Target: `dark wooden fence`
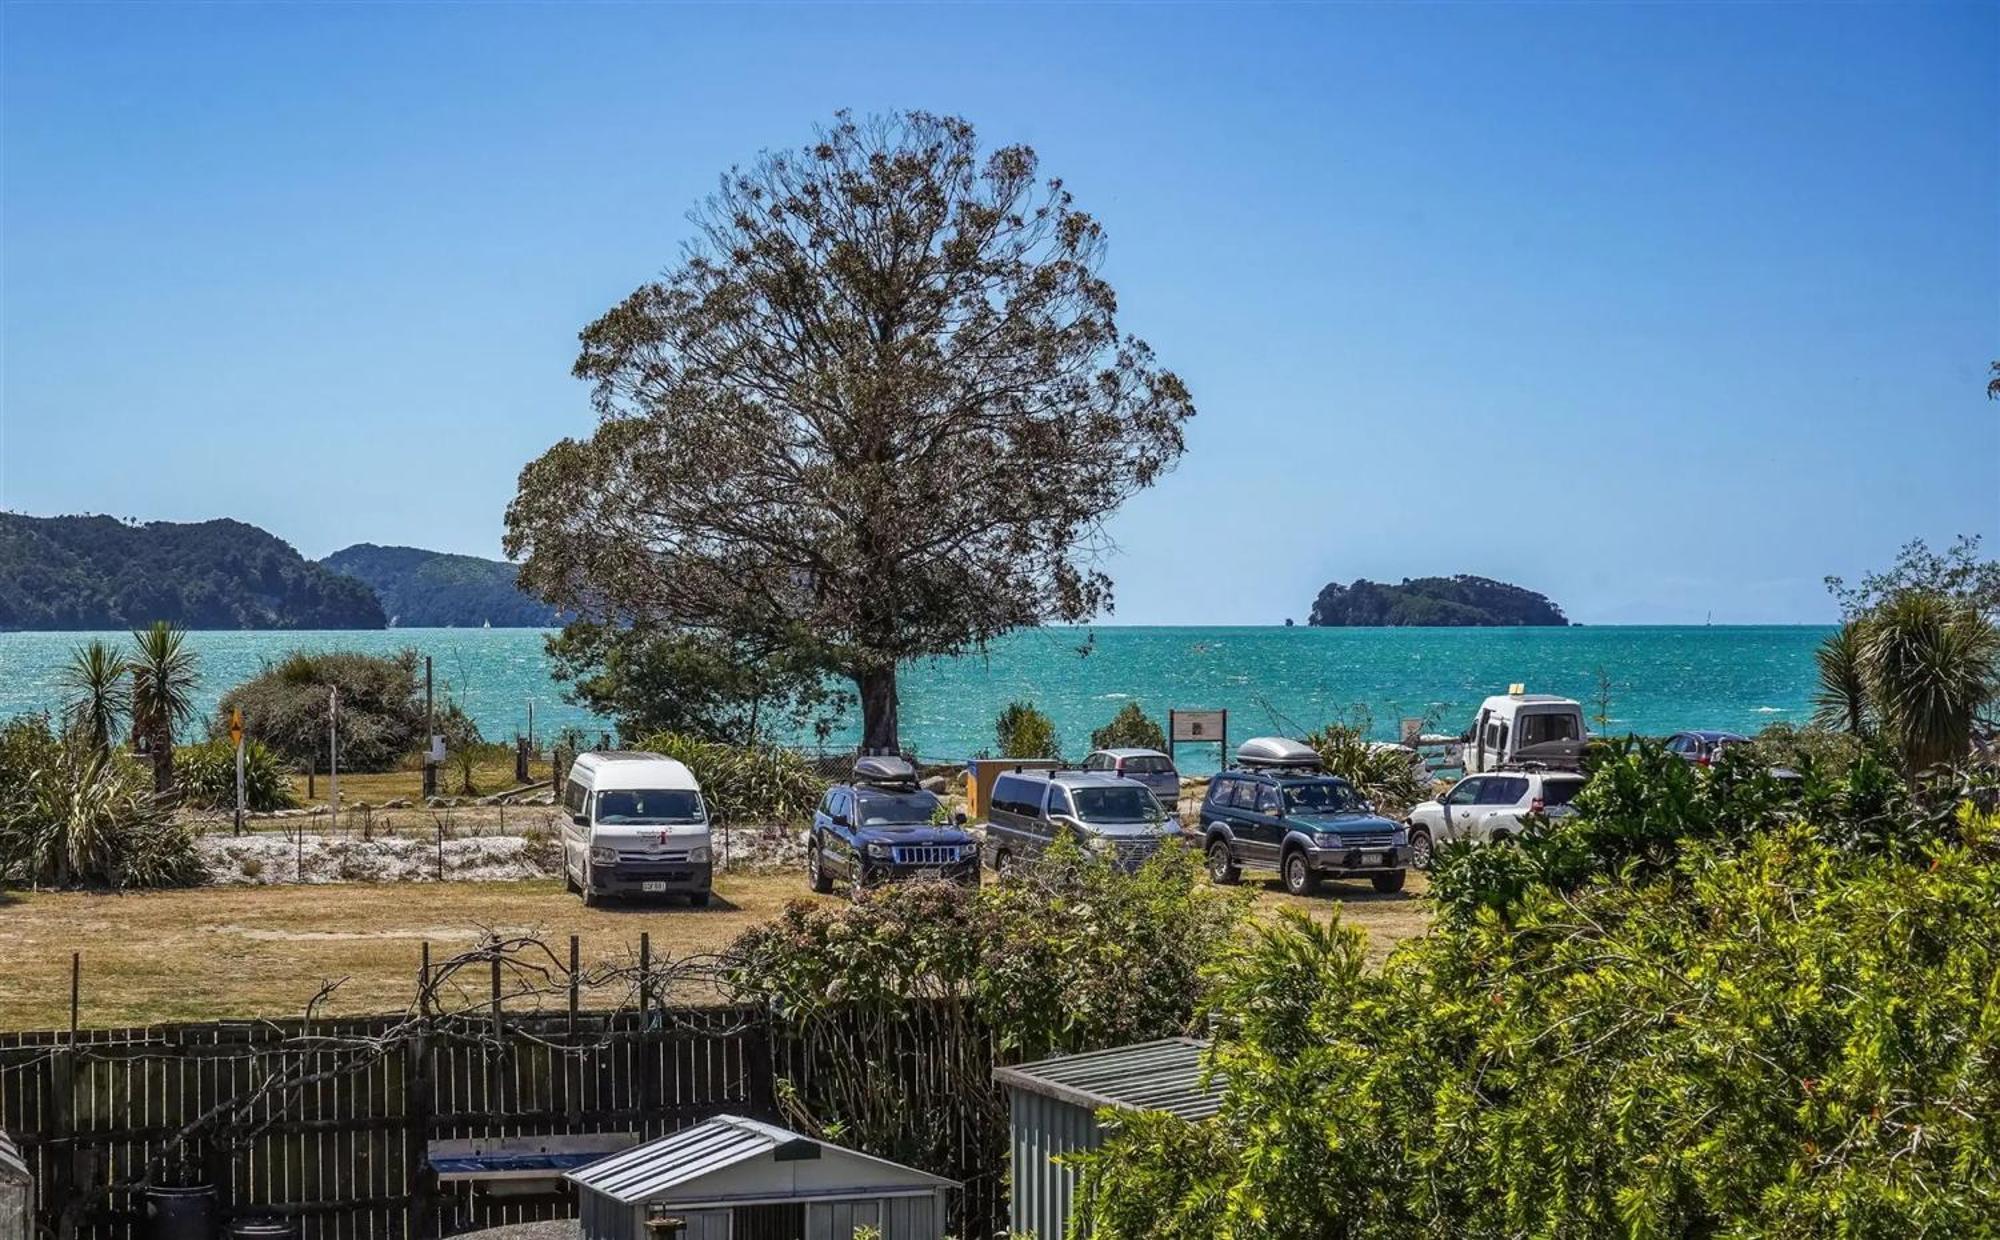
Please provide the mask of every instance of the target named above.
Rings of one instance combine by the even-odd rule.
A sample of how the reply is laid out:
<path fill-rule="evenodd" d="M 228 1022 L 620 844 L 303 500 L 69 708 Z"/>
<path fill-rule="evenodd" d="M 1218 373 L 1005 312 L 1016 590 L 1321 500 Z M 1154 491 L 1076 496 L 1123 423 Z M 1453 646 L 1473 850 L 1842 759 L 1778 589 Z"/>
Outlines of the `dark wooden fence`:
<path fill-rule="evenodd" d="M 146 1180 L 214 1183 L 226 1217 L 280 1215 L 298 1219 L 305 1240 L 365 1240 L 446 1235 L 476 1227 L 569 1216 L 574 1208 L 566 1194 L 514 1199 L 479 1197 L 456 1185 L 438 1186 L 426 1163 L 426 1144 L 434 1139 L 628 1131 L 650 1139 L 724 1111 L 783 1121 L 778 1096 L 810 1093 L 811 1055 L 755 1008 L 716 1006 L 586 1012 L 465 1014 L 414 1022 L 408 1017 L 230 1022 L 0 1035 L 0 1127 L 13 1135 L 39 1186 L 40 1223 L 54 1236 L 143 1240 Z M 942 1076 L 937 1093 L 912 1096 L 913 1105 L 955 1127 L 949 1165 L 927 1168 L 970 1182 L 960 1203 L 963 1236 L 993 1232 L 1005 1170 L 990 1160 L 1005 1139 L 982 1109 L 956 1105 Z M 962 1059 L 965 1048 L 928 1045 L 951 1026 L 917 1021 L 879 1046 L 830 1039 L 831 1054 L 878 1056 L 892 1078 L 922 1082 L 927 1060 Z"/>

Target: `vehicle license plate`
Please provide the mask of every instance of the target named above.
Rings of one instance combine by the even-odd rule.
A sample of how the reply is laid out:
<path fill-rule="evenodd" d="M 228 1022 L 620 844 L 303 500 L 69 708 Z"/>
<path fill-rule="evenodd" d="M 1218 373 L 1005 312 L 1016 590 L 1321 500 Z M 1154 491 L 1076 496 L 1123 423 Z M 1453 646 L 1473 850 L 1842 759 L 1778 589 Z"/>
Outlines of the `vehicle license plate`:
<path fill-rule="evenodd" d="M 1365 852 L 1361 854 L 1361 861 L 1363 865 L 1372 865 L 1381 863 L 1382 859 L 1382 854 L 1378 852 Z"/>
<path fill-rule="evenodd" d="M 644 881 L 642 887 L 644 893 L 664 893 L 667 889 L 667 885 L 665 881 Z"/>

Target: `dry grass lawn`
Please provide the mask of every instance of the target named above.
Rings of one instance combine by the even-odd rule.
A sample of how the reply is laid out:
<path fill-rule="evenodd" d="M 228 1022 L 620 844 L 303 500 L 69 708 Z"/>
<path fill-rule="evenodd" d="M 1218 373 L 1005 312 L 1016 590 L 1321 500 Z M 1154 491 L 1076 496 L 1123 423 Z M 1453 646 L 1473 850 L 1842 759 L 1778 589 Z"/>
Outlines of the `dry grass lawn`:
<path fill-rule="evenodd" d="M 773 917 L 789 899 L 814 899 L 798 873 L 723 875 L 711 907 L 696 910 L 681 903 L 586 909 L 557 882 L 215 888 L 116 895 L 76 893 L 0 893 L 0 1030 L 51 1029 L 67 1025 L 70 952 L 82 952 L 82 1024 L 99 1027 L 232 1017 L 297 1015 L 325 981 L 346 979 L 323 1012 L 349 1014 L 400 1010 L 409 1002 L 425 940 L 439 958 L 474 945 L 487 931 L 538 933 L 566 954 L 568 934 L 578 934 L 585 963 L 634 960 L 641 932 L 649 934 L 656 959 L 719 950 L 747 928 Z M 1406 892 L 1379 897 L 1363 883 L 1332 883 L 1310 901 L 1290 898 L 1274 883 L 1252 885 L 1260 913 L 1290 904 L 1320 916 L 1339 906 L 1347 922 L 1367 930 L 1371 956 L 1377 963 L 1395 943 L 1422 932 L 1429 920 L 1421 876 L 1414 874 Z"/>

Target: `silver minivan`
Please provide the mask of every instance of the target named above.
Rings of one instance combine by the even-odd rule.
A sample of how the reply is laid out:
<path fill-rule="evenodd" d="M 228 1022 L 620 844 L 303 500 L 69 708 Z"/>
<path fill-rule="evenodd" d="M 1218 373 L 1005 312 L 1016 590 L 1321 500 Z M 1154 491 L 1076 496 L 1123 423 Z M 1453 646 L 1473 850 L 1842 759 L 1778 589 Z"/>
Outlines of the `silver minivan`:
<path fill-rule="evenodd" d="M 1085 760 L 1082 766 L 1083 771 L 1111 774 L 1140 783 L 1152 791 L 1161 804 L 1171 812 L 1177 807 L 1180 796 L 1180 776 L 1170 757 L 1158 751 L 1144 748 L 1108 748 L 1094 751 Z"/>
<path fill-rule="evenodd" d="M 1089 851 L 1128 871 L 1137 869 L 1167 841 L 1179 841 L 1179 828 L 1150 790 L 1134 781 L 1099 772 L 1067 771 L 1018 771 L 999 775 L 990 794 L 982 855 L 987 865 L 1002 875 L 1014 864 L 1036 860 L 1059 835 L 1070 835 Z"/>

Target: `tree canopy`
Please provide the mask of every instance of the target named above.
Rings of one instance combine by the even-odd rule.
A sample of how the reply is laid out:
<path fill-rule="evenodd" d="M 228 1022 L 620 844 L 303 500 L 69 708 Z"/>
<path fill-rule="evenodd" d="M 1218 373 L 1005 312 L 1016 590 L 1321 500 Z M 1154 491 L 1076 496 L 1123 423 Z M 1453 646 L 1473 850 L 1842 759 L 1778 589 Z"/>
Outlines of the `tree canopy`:
<path fill-rule="evenodd" d="M 1185 385 L 1115 323 L 1116 296 L 1100 273 L 1105 233 L 1023 144 L 984 151 L 967 121 L 915 112 L 862 122 L 843 114 L 809 144 L 732 170 L 692 218 L 696 234 L 684 261 L 585 328 L 575 374 L 592 382 L 601 423 L 588 439 L 562 441 L 525 468 L 507 516 L 506 552 L 523 561 L 521 582 L 552 603 L 596 620 L 708 633 L 808 653 L 859 688 L 866 747 L 897 744 L 896 666 L 909 660 L 965 651 L 1019 626 L 1083 619 L 1109 609 L 1112 583 L 1096 566 L 1104 517 L 1176 462 L 1193 405 Z"/>

